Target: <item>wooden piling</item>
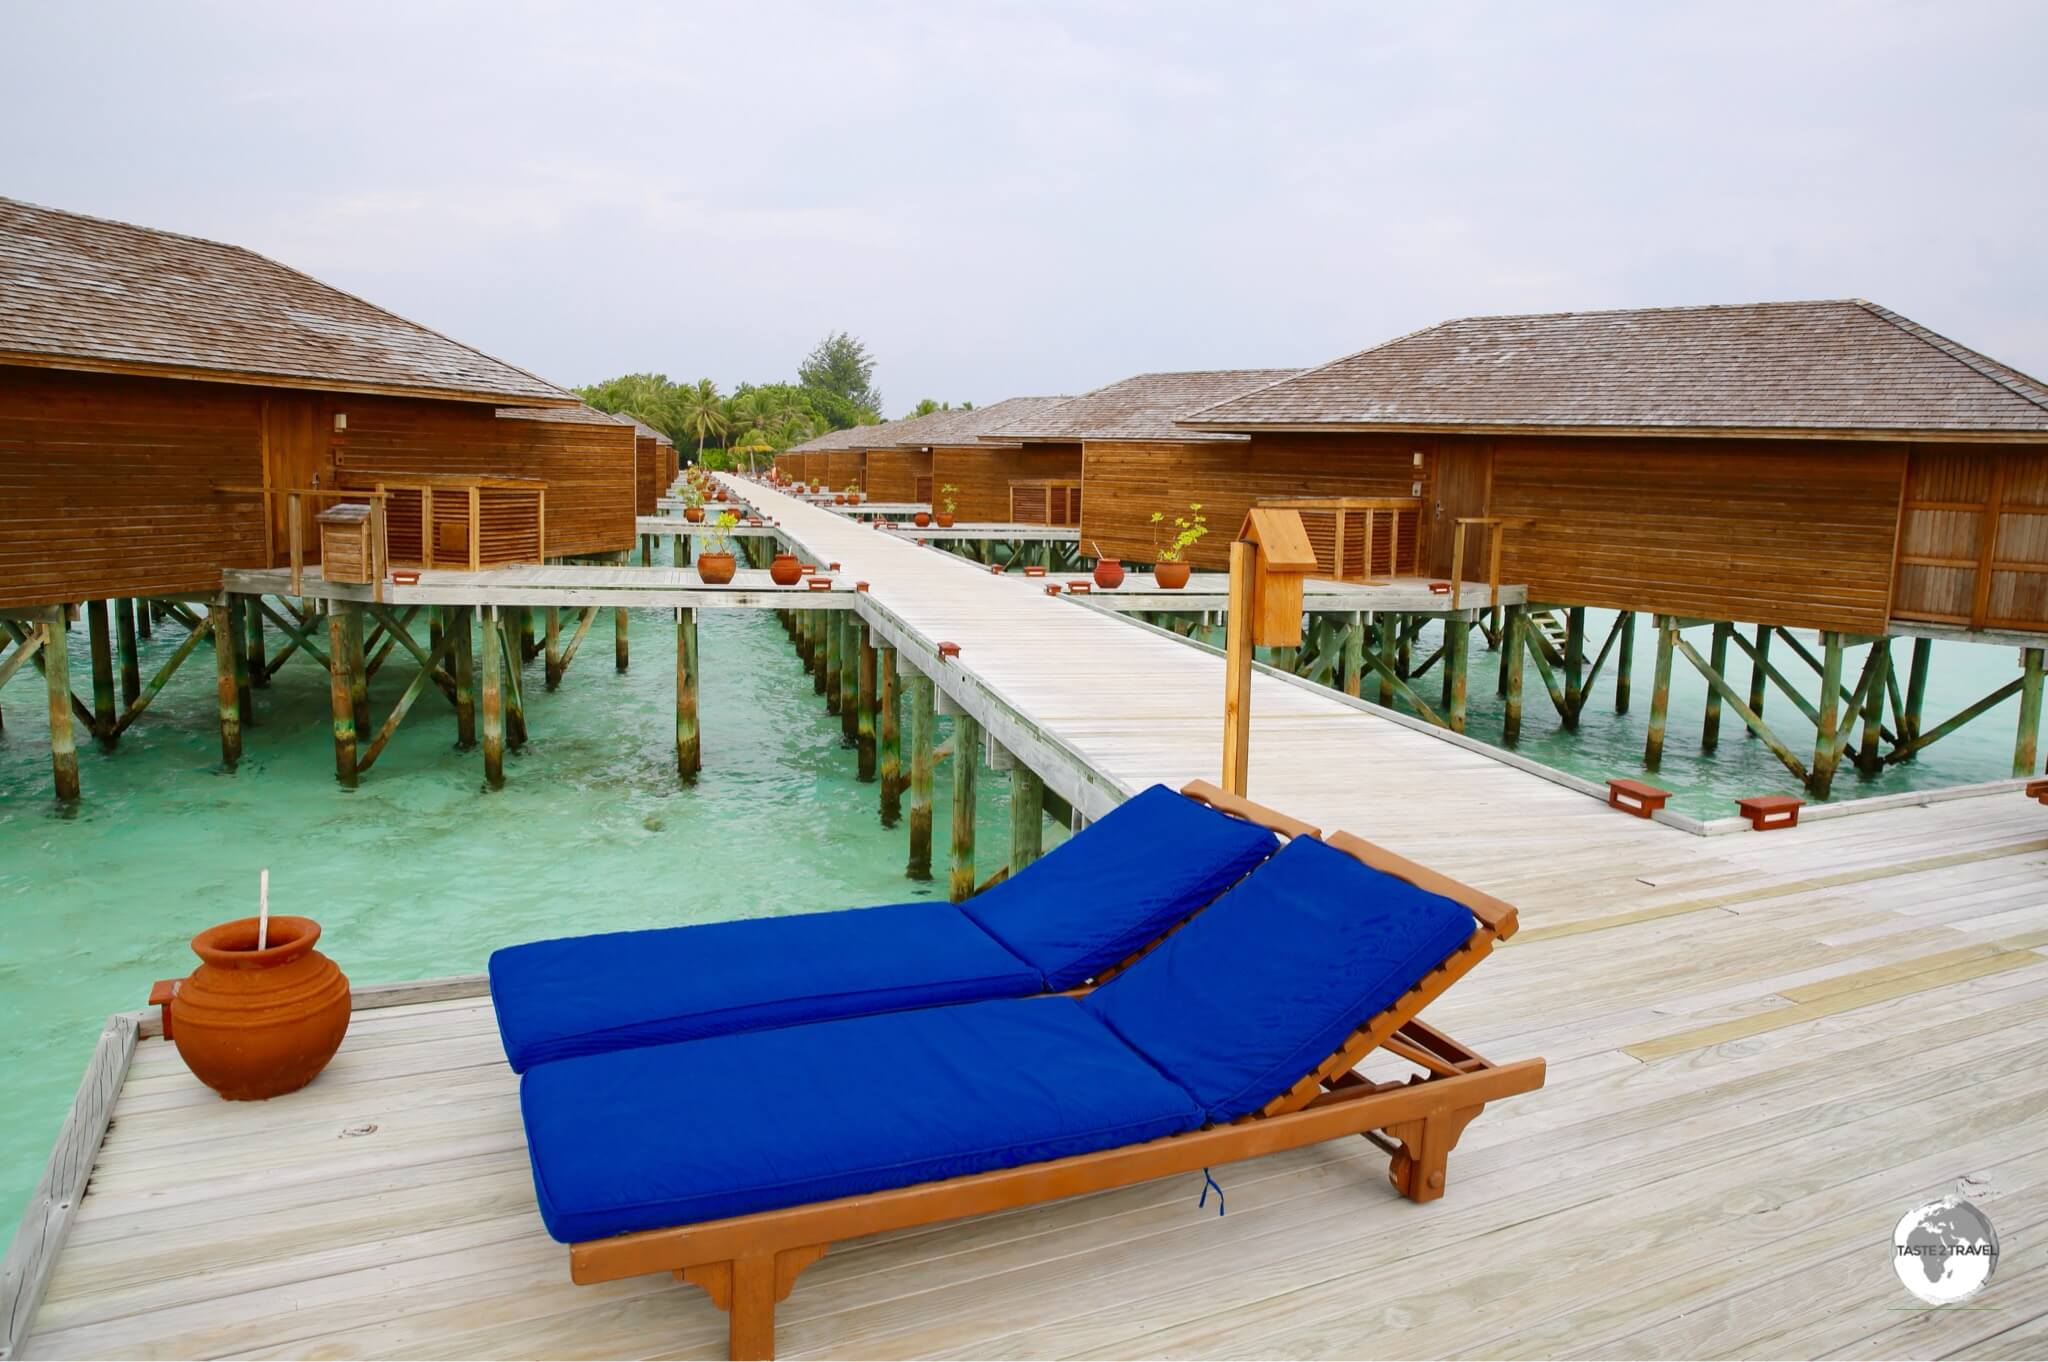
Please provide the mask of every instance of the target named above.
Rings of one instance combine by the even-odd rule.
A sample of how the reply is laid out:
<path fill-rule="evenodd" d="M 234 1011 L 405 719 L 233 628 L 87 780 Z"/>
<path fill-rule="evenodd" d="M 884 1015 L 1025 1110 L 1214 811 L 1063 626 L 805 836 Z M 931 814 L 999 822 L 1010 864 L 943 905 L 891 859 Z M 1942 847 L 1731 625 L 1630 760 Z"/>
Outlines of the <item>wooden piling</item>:
<path fill-rule="evenodd" d="M 928 881 L 932 878 L 931 869 L 935 708 L 934 681 L 920 672 L 909 679 L 912 719 L 911 804 L 909 818 L 909 851 L 906 875 L 913 880 Z"/>
<path fill-rule="evenodd" d="M 560 633 L 560 612 L 558 607 L 550 606 L 545 608 L 545 689 L 551 692 L 558 688 L 563 674 L 563 658 Z"/>
<path fill-rule="evenodd" d="M 1704 708 L 1701 749 L 1705 754 L 1717 750 L 1722 708 L 1719 689 L 1709 686 Z M 1713 623 L 1709 658 L 1714 675 L 1725 678 L 1727 671 L 1728 648 L 1733 626 L 1724 620 Z"/>
<path fill-rule="evenodd" d="M 76 755 L 69 674 L 66 608 L 61 604 L 47 607 L 43 617 L 44 644 L 37 656 L 42 665 L 48 696 L 48 713 L 55 794 L 59 804 L 74 804 L 79 800 L 81 787 Z"/>
<path fill-rule="evenodd" d="M 1446 719 L 1451 731 L 1462 734 L 1466 731 L 1470 622 L 1461 615 L 1446 620 L 1444 625 L 1445 689 Z"/>
<path fill-rule="evenodd" d="M 965 902 L 977 889 L 975 874 L 976 787 L 982 737 L 979 722 L 965 714 L 958 714 L 954 720 L 952 750 L 952 854 L 948 897 L 953 903 Z"/>
<path fill-rule="evenodd" d="M 893 828 L 900 819 L 900 799 L 903 782 L 901 758 L 901 681 L 896 650 L 886 644 L 876 647 L 876 660 L 878 695 L 880 817 L 883 828 Z"/>
<path fill-rule="evenodd" d="M 1924 704 L 1930 669 L 1933 640 L 1923 637 L 1913 639 L 1901 732 L 1897 736 L 1902 748 L 1920 738 L 1923 725 Z M 1915 754 L 1907 750 L 1898 760 L 1912 760 Z"/>
<path fill-rule="evenodd" d="M 1822 634 L 1823 654 L 1815 752 L 1809 775 L 1809 789 L 1817 798 L 1826 799 L 1829 794 L 1840 751 L 1837 741 L 1841 674 L 1843 658 L 1843 638 L 1839 631 L 1827 631 Z"/>
<path fill-rule="evenodd" d="M 626 607 L 618 607 L 614 609 L 615 629 L 615 671 L 620 674 L 627 673 L 629 664 L 629 615 Z"/>
<path fill-rule="evenodd" d="M 1768 662 L 1772 632 L 1771 626 L 1759 623 L 1755 628 L 1755 642 L 1749 650 L 1751 665 L 1748 705 L 1753 714 L 1761 719 L 1768 690 L 1769 675 Z M 1754 730 L 1748 730 L 1751 737 L 1755 736 Z"/>
<path fill-rule="evenodd" d="M 856 731 L 857 779 L 863 782 L 874 782 L 877 777 L 877 717 L 878 655 L 869 632 L 854 612 L 848 611 L 849 626 L 858 640 L 858 658 L 856 684 Z"/>
<path fill-rule="evenodd" d="M 482 620 L 482 694 L 483 728 L 482 743 L 487 789 L 500 790 L 504 783 L 503 764 L 506 732 L 503 677 L 505 665 L 503 621 L 497 606 L 485 606 Z"/>
<path fill-rule="evenodd" d="M 517 607 L 519 651 L 518 655 L 521 665 L 539 655 L 540 649 L 533 608 L 525 606 Z"/>
<path fill-rule="evenodd" d="M 239 718 L 244 728 L 255 726 L 252 679 L 247 650 L 246 609 L 246 598 L 229 596 L 226 615 L 230 631 L 230 657 L 233 662 Z"/>
<path fill-rule="evenodd" d="M 1564 728 L 1576 730 L 1584 698 L 1585 607 L 1575 606 L 1566 610 L 1566 643 L 1564 652 L 1563 681 L 1564 708 L 1562 716 Z"/>
<path fill-rule="evenodd" d="M 698 708 L 699 661 L 696 611 L 690 607 L 677 610 L 676 664 L 676 746 L 679 775 L 685 782 L 693 782 L 701 768 L 701 749 Z"/>
<path fill-rule="evenodd" d="M 1880 774 L 1884 764 L 1880 746 L 1884 708 L 1890 673 L 1890 639 L 1882 636 L 1873 643 L 1865 680 L 1862 708 L 1862 727 L 1856 764 L 1859 774 L 1867 779 Z"/>
<path fill-rule="evenodd" d="M 507 745 L 515 751 L 524 746 L 528 736 L 523 703 L 523 673 L 519 658 L 523 646 L 517 621 L 501 610 L 500 627 L 504 635 L 502 644 L 505 664 L 505 730 Z M 522 614 L 526 613 L 523 608 L 513 607 Z"/>
<path fill-rule="evenodd" d="M 137 603 L 131 598 L 122 598 L 114 602 L 120 677 L 121 706 L 124 711 L 140 697 L 141 689 L 135 608 Z"/>
<path fill-rule="evenodd" d="M 1509 605 L 1506 610 L 1503 626 L 1503 650 L 1500 663 L 1504 684 L 1504 714 L 1503 743 L 1512 748 L 1519 740 L 1522 716 L 1524 663 L 1526 652 L 1523 634 L 1528 625 L 1525 608 L 1518 605 Z"/>
<path fill-rule="evenodd" d="M 349 676 L 355 729 L 359 736 L 370 731 L 368 691 L 368 667 L 365 649 L 363 611 L 360 604 L 352 604 L 343 614 L 347 628 L 345 642 L 349 655 Z"/>
<path fill-rule="evenodd" d="M 1341 654 L 1341 684 L 1345 693 L 1354 698 L 1360 697 L 1364 670 L 1363 653 L 1364 616 L 1362 612 L 1350 612 L 1343 640 Z"/>
<path fill-rule="evenodd" d="M 103 749 L 112 750 L 116 741 L 114 727 L 117 717 L 112 650 L 107 601 L 93 600 L 84 605 L 88 625 L 93 699 L 93 730 Z"/>
<path fill-rule="evenodd" d="M 844 634 L 836 614 L 820 611 L 820 628 L 824 638 L 824 665 L 818 671 L 819 688 L 824 695 L 828 714 L 837 714 L 840 710 Z"/>
<path fill-rule="evenodd" d="M 152 638 L 155 612 L 154 602 L 148 598 L 137 598 L 133 601 L 136 608 L 136 624 L 140 639 L 147 640 Z"/>
<path fill-rule="evenodd" d="M 1616 676 L 1615 697 L 1615 713 L 1628 713 L 1631 699 L 1632 671 L 1636 629 L 1636 611 L 1623 611 L 1622 615 Z"/>
<path fill-rule="evenodd" d="M 2044 648 L 2028 647 L 2021 650 L 2022 679 L 2012 773 L 2016 777 L 2034 774 L 2043 704 Z"/>
<path fill-rule="evenodd" d="M 1394 700 L 1393 681 L 1397 666 L 1394 638 L 1398 623 L 1396 616 L 1376 613 L 1373 617 L 1374 639 L 1374 650 L 1384 665 L 1377 669 L 1379 676 L 1378 703 L 1384 707 L 1392 707 Z"/>
<path fill-rule="evenodd" d="M 242 754 L 241 707 L 235 656 L 235 639 L 237 632 L 232 617 L 237 608 L 231 596 L 223 591 L 213 597 L 208 607 L 216 661 L 218 710 L 223 765 L 230 771 L 234 770 Z"/>
<path fill-rule="evenodd" d="M 861 623 L 856 613 L 850 610 L 839 612 L 835 617 L 840 638 L 840 701 L 838 709 L 843 739 L 850 745 L 858 747 L 859 723 L 859 675 Z"/>
<path fill-rule="evenodd" d="M 1043 781 L 1021 762 L 1013 766 L 1010 791 L 1011 845 L 1008 872 L 1012 877 L 1042 855 L 1043 819 Z"/>
<path fill-rule="evenodd" d="M 352 652 L 348 644 L 349 628 L 347 613 L 361 608 L 351 602 L 330 602 L 328 616 L 330 696 L 337 780 L 344 788 L 355 789 L 358 781 L 357 740 L 351 671 Z"/>
<path fill-rule="evenodd" d="M 1676 621 L 1668 617 L 1657 616 L 1652 619 L 1658 634 L 1651 706 L 1644 757 L 1645 769 L 1653 773 L 1659 769 L 1666 735 L 1672 662 L 1677 631 Z"/>
<path fill-rule="evenodd" d="M 457 747 L 466 750 L 476 744 L 475 714 L 474 639 L 475 607 L 459 606 L 451 609 L 449 624 L 455 635 L 451 658 L 457 726 Z"/>
<path fill-rule="evenodd" d="M 243 653 L 252 684 L 259 688 L 267 688 L 272 675 L 268 658 L 260 594 L 243 597 L 246 606 L 244 624 L 244 645 Z"/>

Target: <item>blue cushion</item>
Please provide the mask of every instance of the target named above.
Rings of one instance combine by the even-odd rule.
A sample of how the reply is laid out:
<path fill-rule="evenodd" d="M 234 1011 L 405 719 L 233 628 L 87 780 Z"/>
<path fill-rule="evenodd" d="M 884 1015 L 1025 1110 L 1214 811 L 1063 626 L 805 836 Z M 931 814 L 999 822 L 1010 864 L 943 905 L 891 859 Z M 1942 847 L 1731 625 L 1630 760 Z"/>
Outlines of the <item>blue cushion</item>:
<path fill-rule="evenodd" d="M 1158 784 L 1136 795 L 1026 869 L 967 902 L 964 912 L 1017 956 L 1038 968 L 1052 991 L 1069 989 L 1120 962 L 1217 897 L 1273 852 L 1279 840 L 1270 830 L 1213 810 Z"/>
<path fill-rule="evenodd" d="M 521 1101 L 542 1218 L 555 1239 L 574 1242 L 785 1207 L 1115 1147 L 1197 1128 L 1201 1110 L 1071 998 L 994 1001 L 858 1018 L 583 1057 L 538 1066 L 521 1080 Z"/>
<path fill-rule="evenodd" d="M 1083 1004 L 1200 1101 L 1212 1121 L 1224 1122 L 1259 1109 L 1328 1057 L 1352 1030 L 1393 1003 L 1471 935 L 1476 921 L 1464 906 L 1365 865 L 1313 838 L 1298 838 L 1137 964 L 1090 995 Z"/>
<path fill-rule="evenodd" d="M 1016 997 L 1040 992 L 1044 985 L 1039 972 L 1019 961 L 949 904 L 913 903 L 860 909 L 548 940 L 496 950 L 488 963 L 492 994 L 505 1051 L 515 1072 L 551 1060 L 745 1029 L 785 1026 L 843 1016 L 993 997 Z"/>

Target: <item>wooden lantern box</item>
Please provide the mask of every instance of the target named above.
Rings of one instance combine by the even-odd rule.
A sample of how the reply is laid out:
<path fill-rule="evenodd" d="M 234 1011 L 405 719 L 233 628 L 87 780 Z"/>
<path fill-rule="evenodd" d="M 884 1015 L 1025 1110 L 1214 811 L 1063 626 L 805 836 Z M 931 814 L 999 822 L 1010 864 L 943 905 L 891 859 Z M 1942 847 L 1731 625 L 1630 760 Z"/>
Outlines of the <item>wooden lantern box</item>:
<path fill-rule="evenodd" d="M 372 507 L 361 503 L 341 503 L 319 513 L 316 517 L 321 537 L 321 571 L 325 581 L 350 584 L 370 584 L 377 579 L 373 533 Z"/>

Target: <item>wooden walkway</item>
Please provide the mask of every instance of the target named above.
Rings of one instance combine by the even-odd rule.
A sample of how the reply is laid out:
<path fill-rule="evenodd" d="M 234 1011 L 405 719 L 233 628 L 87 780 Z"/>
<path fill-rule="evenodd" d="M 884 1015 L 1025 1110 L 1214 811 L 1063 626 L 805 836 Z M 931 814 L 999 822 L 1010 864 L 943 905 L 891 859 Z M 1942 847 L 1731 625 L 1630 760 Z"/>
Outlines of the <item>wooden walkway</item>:
<path fill-rule="evenodd" d="M 1431 1016 L 1496 1059 L 1545 1055 L 1549 1086 L 1485 1114 L 1464 1136 L 1443 1201 L 1414 1206 L 1386 1186 L 1384 1154 L 1357 1140 L 1215 1170 L 1229 1214 L 1196 1208 L 1199 1180 L 1178 1179 L 839 1247 L 808 1273 L 777 1315 L 783 1356 L 2038 1356 L 2048 1349 L 2048 840 L 2048 810 L 2010 793 L 1811 822 L 1791 832 L 1700 838 L 1615 813 L 1580 793 L 1265 676 L 1255 683 L 1252 794 L 1329 828 L 1349 828 L 1513 901 L 1524 929 Z M 659 1277 L 577 1288 L 536 1215 L 515 1098 L 485 998 L 460 996 L 363 1010 L 334 1066 L 306 1092 L 259 1107 L 222 1104 L 195 1083 L 161 1040 L 141 1040 L 25 1352 L 28 1356 L 722 1356 L 726 1323 L 701 1292 Z M 1125 788 L 1215 774 L 1221 664 L 1182 643 L 791 503 L 770 509 L 814 553 L 836 553 L 874 587 L 855 606 L 900 639 L 961 643 L 940 684 L 963 706 L 1009 705 L 1014 729 Z M 1997 1224 L 2004 1252 L 1995 1284 L 1966 1310 L 1918 1311 L 1892 1274 L 1888 1235 L 1904 1210 L 1960 1186 Z"/>

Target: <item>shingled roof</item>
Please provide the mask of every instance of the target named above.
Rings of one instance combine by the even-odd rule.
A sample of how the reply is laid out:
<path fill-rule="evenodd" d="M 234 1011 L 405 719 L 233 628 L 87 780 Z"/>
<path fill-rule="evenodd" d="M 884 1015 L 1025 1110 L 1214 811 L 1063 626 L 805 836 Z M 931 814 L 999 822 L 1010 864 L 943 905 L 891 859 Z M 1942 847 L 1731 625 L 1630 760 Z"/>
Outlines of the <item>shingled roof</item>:
<path fill-rule="evenodd" d="M 98 219 L 0 198 L 0 363 L 330 390 L 428 396 L 461 400 L 573 406 L 578 399 L 557 386 L 248 250 L 198 238 Z"/>
<path fill-rule="evenodd" d="M 994 441 L 1067 442 L 1082 440 L 1171 441 L 1244 439 L 1242 435 L 1191 430 L 1175 424 L 1175 419 L 1206 406 L 1296 374 L 1297 369 L 1240 369 L 1234 370 L 1161 372 L 1138 375 L 1015 419 L 981 438 Z"/>
<path fill-rule="evenodd" d="M 603 425 L 638 425 L 632 419 L 607 413 L 585 404 L 574 407 L 530 407 L 500 408 L 495 414 L 502 419 L 517 419 L 576 424 Z"/>
<path fill-rule="evenodd" d="M 941 445 L 970 445 L 989 439 L 999 443 L 1018 443 L 1014 438 L 998 433 L 1014 422 L 1036 423 L 1047 412 L 1072 399 L 1063 395 L 1010 398 L 982 407 L 946 409 L 900 423 L 891 440 L 876 442 L 875 447 L 931 447 Z"/>
<path fill-rule="evenodd" d="M 877 424 L 856 426 L 828 431 L 807 441 L 792 446 L 784 453 L 807 453 L 846 449 L 872 447 L 878 433 L 903 422 L 883 422 Z"/>
<path fill-rule="evenodd" d="M 1447 321 L 1184 416 L 1190 428 L 1214 431 L 1353 429 L 1543 431 L 1609 433 L 1640 430 L 1723 434 L 1816 432 L 2004 437 L 2048 435 L 2048 387 L 1871 302 L 1840 300 L 1475 318 Z"/>

